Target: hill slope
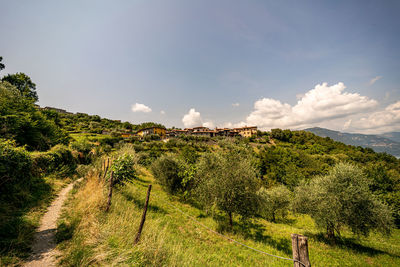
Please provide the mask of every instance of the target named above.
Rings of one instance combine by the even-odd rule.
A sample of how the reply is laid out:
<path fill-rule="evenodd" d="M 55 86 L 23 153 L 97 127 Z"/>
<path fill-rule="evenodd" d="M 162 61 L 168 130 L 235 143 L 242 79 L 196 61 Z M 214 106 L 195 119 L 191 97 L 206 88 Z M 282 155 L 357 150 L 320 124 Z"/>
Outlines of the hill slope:
<path fill-rule="evenodd" d="M 400 137 L 400 133 L 388 133 L 381 136 L 377 135 L 355 134 L 348 133 L 344 133 L 323 128 L 316 127 L 312 128 L 304 129 L 319 136 L 324 137 L 329 137 L 334 140 L 350 145 L 373 148 L 377 152 L 385 152 L 400 158 L 400 143 L 393 140 Z M 389 139 L 390 136 L 393 139 Z"/>
<path fill-rule="evenodd" d="M 290 233 L 306 234 L 309 238 L 310 260 L 314 266 L 361 266 L 382 264 L 384 266 L 398 266 L 400 263 L 398 243 L 400 232 L 395 229 L 391 238 L 373 234 L 369 238 L 361 237 L 356 240 L 346 231 L 342 234 L 343 240 L 336 246 L 331 246 L 319 233 L 310 217 L 289 215 L 288 219 L 272 223 L 260 218 L 252 219 L 248 224 L 235 220 L 233 232 L 225 232 L 219 229 L 215 220 L 202 211 L 190 205 L 180 202 L 177 198 L 167 195 L 154 180 L 151 174 L 144 167 L 140 171 L 140 179 L 123 187 L 116 188 L 113 194 L 112 206 L 109 213 L 104 212 L 106 197 L 103 181 L 99 182 L 96 175 L 89 176 L 86 180 L 70 199 L 58 230 L 59 235 L 69 229 L 72 233 L 63 235 L 73 237 L 58 244 L 62 251 L 60 266 L 112 265 L 125 266 L 293 266 L 291 261 L 271 257 L 226 240 L 220 236 L 204 228 L 204 225 L 225 235 L 247 245 L 274 255 L 291 258 Z M 141 216 L 148 183 L 153 183 L 148 213 L 140 242 L 135 246 L 134 239 Z M 193 217 L 195 222 L 180 212 L 176 208 Z"/>

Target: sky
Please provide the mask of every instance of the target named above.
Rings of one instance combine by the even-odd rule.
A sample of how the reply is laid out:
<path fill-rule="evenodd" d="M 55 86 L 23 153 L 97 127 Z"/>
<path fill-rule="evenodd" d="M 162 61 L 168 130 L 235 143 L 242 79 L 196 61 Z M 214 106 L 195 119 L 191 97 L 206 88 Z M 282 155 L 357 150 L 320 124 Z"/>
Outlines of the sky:
<path fill-rule="evenodd" d="M 0 54 L 6 67 L 0 74 L 24 72 L 36 83 L 40 106 L 50 106 L 135 123 L 151 121 L 182 128 L 204 125 L 210 127 L 257 126 L 265 131 L 274 128 L 302 129 L 317 126 L 341 131 L 374 134 L 400 130 L 400 1 L 381 1 L 266 1 L 216 0 L 188 1 L 184 0 L 136 1 L 131 0 L 103 1 L 99 0 L 59 1 L 0 0 Z"/>

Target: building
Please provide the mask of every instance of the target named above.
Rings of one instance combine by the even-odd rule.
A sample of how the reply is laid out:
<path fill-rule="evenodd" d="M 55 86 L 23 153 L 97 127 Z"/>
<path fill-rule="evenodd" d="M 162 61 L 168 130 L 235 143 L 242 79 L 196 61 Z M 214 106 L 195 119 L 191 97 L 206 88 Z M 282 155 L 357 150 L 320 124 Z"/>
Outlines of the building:
<path fill-rule="evenodd" d="M 138 136 L 143 137 L 147 135 L 154 135 L 156 134 L 160 136 L 161 138 L 165 138 L 166 134 L 166 130 L 165 128 L 157 127 L 148 127 L 150 128 L 146 128 L 138 130 L 136 133 Z"/>
<path fill-rule="evenodd" d="M 235 131 L 231 129 L 227 128 L 217 128 L 215 129 L 216 133 L 216 136 L 233 137 L 240 135 Z"/>
<path fill-rule="evenodd" d="M 250 137 L 257 134 L 257 126 L 247 126 L 239 128 L 234 128 L 234 132 L 235 131 L 240 135 L 243 137 Z"/>
<path fill-rule="evenodd" d="M 65 114 L 73 114 L 73 113 L 65 111 L 67 110 L 51 107 L 47 106 L 42 109 L 46 110 L 50 110 Z M 36 106 L 40 108 L 40 106 L 38 105 Z"/>
<path fill-rule="evenodd" d="M 240 136 L 245 137 L 250 137 L 257 134 L 257 127 L 255 126 L 249 126 L 251 127 L 245 126 L 246 127 L 232 129 L 228 128 L 215 128 L 215 130 L 212 130 L 206 127 L 200 126 L 199 127 L 189 128 L 185 128 L 184 130 L 174 129 L 170 131 L 167 132 L 167 136 L 170 137 L 176 137 L 182 135 L 202 136 L 211 137 L 219 136 L 230 137 Z"/>

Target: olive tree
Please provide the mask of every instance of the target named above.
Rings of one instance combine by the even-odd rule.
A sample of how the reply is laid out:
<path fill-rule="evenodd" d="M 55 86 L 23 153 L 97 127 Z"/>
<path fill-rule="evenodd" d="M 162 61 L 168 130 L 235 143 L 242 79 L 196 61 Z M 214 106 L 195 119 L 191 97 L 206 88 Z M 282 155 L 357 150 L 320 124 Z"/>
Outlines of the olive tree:
<path fill-rule="evenodd" d="M 281 216 L 279 217 L 285 218 L 289 209 L 291 198 L 291 192 L 286 186 L 282 185 L 279 185 L 266 189 L 263 186 L 257 193 L 260 198 L 260 209 L 259 211 L 260 215 L 275 222 L 276 221 L 276 217 Z"/>
<path fill-rule="evenodd" d="M 207 208 L 215 207 L 228 215 L 230 227 L 233 225 L 232 215 L 236 213 L 245 218 L 253 216 L 257 212 L 259 200 L 256 192 L 259 187 L 256 178 L 256 170 L 252 163 L 251 157 L 245 153 L 234 150 L 227 152 L 221 152 L 207 153 L 201 157 L 197 166 L 197 171 L 195 177 L 195 184 L 194 195 L 198 202 Z"/>
<path fill-rule="evenodd" d="M 326 230 L 327 236 L 331 240 L 335 238 L 335 233 L 340 234 L 340 230 L 345 226 L 349 228 L 354 234 L 367 236 L 371 230 L 377 230 L 385 234 L 389 234 L 393 224 L 391 212 L 387 206 L 381 202 L 373 195 L 369 189 L 369 181 L 360 169 L 354 165 L 346 163 L 339 163 L 325 176 L 318 176 L 311 180 L 309 184 L 302 183 L 295 191 L 296 195 L 293 204 L 293 208 L 298 212 L 310 215 L 319 227 Z"/>

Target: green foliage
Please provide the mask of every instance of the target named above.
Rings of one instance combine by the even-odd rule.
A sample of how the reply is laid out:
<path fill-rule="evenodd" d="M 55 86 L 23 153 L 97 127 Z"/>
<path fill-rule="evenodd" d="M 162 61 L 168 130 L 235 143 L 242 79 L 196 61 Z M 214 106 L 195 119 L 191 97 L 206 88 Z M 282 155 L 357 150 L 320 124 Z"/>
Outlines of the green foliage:
<path fill-rule="evenodd" d="M 2 80 L 3 82 L 7 82 L 11 84 L 17 88 L 21 96 L 28 99 L 34 101 L 32 102 L 37 102 L 38 100 L 38 96 L 36 91 L 36 87 L 35 83 L 33 83 L 29 76 L 23 73 L 17 73 L 15 74 L 9 74 L 3 77 Z"/>
<path fill-rule="evenodd" d="M 57 144 L 68 144 L 68 135 L 60 129 L 53 121 L 46 118 L 34 105 L 31 101 L 20 95 L 17 89 L 8 82 L 0 82 L 0 136 L 7 139 L 14 139 L 18 145 L 27 145 L 27 150 L 37 150 L 44 151 Z"/>
<path fill-rule="evenodd" d="M 127 153 L 125 154 L 120 156 L 115 160 L 113 162 L 111 166 L 111 171 L 113 171 L 113 176 L 115 185 L 116 184 L 121 184 L 132 180 L 137 178 L 137 174 L 135 169 L 134 167 L 135 161 L 133 155 Z"/>
<path fill-rule="evenodd" d="M 197 166 L 194 195 L 198 202 L 207 208 L 215 207 L 224 212 L 228 215 L 230 224 L 232 227 L 232 215 L 235 213 L 241 215 L 243 219 L 255 215 L 259 204 L 258 197 L 256 192 L 259 187 L 256 178 L 256 170 L 252 164 L 252 159 L 242 151 L 238 150 L 229 150 L 224 152 L 207 153 L 201 157 Z"/>
<path fill-rule="evenodd" d="M 257 193 L 260 198 L 260 215 L 266 218 L 275 222 L 277 217 L 285 218 L 288 212 L 291 199 L 291 191 L 287 189 L 284 185 L 279 185 L 268 189 L 265 189 L 263 186 Z"/>
<path fill-rule="evenodd" d="M 61 177 L 66 177 L 70 176 L 75 173 L 77 166 L 77 159 L 73 155 L 72 151 L 67 147 L 63 145 L 57 145 L 52 148 L 46 152 L 38 152 L 33 154 L 33 165 L 36 173 L 43 175 L 55 174 Z"/>
<path fill-rule="evenodd" d="M 151 170 L 154 176 L 161 185 L 168 193 L 172 194 L 176 194 L 182 191 L 183 187 L 182 182 L 182 178 L 180 174 L 180 164 L 178 160 L 174 156 L 170 155 L 163 155 L 152 163 Z"/>
<path fill-rule="evenodd" d="M 2 63 L 3 57 L 0 56 L 0 71 L 4 69 L 5 67 L 6 66 Z"/>
<path fill-rule="evenodd" d="M 80 140 L 73 142 L 70 145 L 70 147 L 80 153 L 78 157 L 81 164 L 89 164 L 91 161 L 92 163 L 93 156 L 92 149 L 93 151 L 94 145 L 94 144 L 90 142 L 86 139 L 80 139 Z"/>
<path fill-rule="evenodd" d="M 296 211 L 310 215 L 319 227 L 326 230 L 329 238 L 333 239 L 336 231 L 340 236 L 341 229 L 345 226 L 349 228 L 353 233 L 360 235 L 368 235 L 371 230 L 377 230 L 385 234 L 389 233 L 392 227 L 392 220 L 391 213 L 387 206 L 376 199 L 369 189 L 369 182 L 360 169 L 351 164 L 343 163 L 339 163 L 325 176 L 319 176 L 315 178 L 308 184 L 303 184 L 296 188 L 296 197 L 293 206 Z"/>
<path fill-rule="evenodd" d="M 15 142 L 7 140 L 0 139 L 0 191 L 1 199 L 5 200 L 3 197 L 13 197 L 13 191 L 18 190 L 16 187 L 21 184 L 30 184 L 31 173 L 32 165 L 32 160 L 28 152 L 24 148 L 20 147 L 16 147 Z"/>

